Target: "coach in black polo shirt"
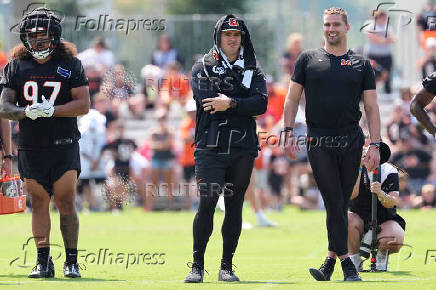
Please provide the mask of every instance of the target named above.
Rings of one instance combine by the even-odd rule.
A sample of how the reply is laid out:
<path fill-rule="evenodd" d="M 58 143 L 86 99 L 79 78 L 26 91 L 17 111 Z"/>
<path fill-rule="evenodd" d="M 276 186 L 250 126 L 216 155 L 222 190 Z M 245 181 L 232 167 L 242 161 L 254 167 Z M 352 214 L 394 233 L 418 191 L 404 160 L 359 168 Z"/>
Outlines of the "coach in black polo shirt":
<path fill-rule="evenodd" d="M 369 171 L 375 169 L 379 165 L 380 118 L 377 102 L 374 72 L 368 60 L 347 49 L 346 33 L 349 29 L 346 10 L 334 7 L 324 11 L 323 18 L 325 44 L 323 48 L 305 51 L 297 60 L 285 104 L 284 113 L 284 124 L 287 135 L 292 137 L 292 130 L 301 96 L 304 89 L 306 101 L 306 120 L 308 128 L 307 151 L 314 176 L 323 198 L 327 215 L 328 255 L 320 269 L 310 269 L 311 275 L 318 281 L 330 280 L 337 257 L 340 258 L 345 281 L 361 281 L 348 255 L 347 242 L 348 229 L 347 212 L 349 199 L 358 174 L 364 140 L 364 136 L 359 125 L 360 116 L 359 103 L 362 95 L 370 132 L 371 145 L 366 157 L 365 164 Z M 295 151 L 300 151 L 296 140 L 301 138 L 288 138 L 285 147 L 288 154 L 292 157 Z"/>

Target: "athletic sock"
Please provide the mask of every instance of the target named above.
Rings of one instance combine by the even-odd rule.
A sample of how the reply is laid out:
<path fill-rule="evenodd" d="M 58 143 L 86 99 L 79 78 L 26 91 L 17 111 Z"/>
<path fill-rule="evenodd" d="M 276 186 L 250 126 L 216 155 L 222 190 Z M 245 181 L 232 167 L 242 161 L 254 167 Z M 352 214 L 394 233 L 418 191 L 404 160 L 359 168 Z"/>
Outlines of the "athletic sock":
<path fill-rule="evenodd" d="M 362 262 L 361 255 L 358 253 L 356 254 L 349 256 L 355 267 L 358 272 L 359 270 Z"/>
<path fill-rule="evenodd" d="M 228 270 L 231 271 L 232 269 L 232 260 L 226 259 L 223 258 L 221 261 L 221 266 L 220 268 L 224 270 Z"/>
<path fill-rule="evenodd" d="M 193 255 L 194 261 L 194 263 L 198 265 L 203 269 L 204 267 L 204 253 L 200 253 L 199 251 L 194 251 Z"/>
<path fill-rule="evenodd" d="M 47 265 L 48 263 L 49 256 L 50 252 L 50 247 L 44 247 L 42 248 L 37 248 L 37 259 L 39 264 Z"/>
<path fill-rule="evenodd" d="M 75 249 L 65 249 L 66 255 L 66 263 L 69 264 L 76 264 L 77 262 L 77 248 Z"/>

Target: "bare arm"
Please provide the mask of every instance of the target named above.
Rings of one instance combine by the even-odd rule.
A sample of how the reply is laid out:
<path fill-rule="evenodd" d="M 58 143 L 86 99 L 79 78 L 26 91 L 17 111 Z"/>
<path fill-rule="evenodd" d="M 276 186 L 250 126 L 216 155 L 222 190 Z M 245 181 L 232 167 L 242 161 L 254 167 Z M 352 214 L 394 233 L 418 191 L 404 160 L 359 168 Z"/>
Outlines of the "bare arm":
<path fill-rule="evenodd" d="M 381 140 L 380 131 L 380 117 L 379 108 L 377 103 L 377 99 L 376 90 L 364 90 L 364 107 L 368 121 L 368 125 L 369 129 L 371 142 L 378 142 Z"/>
<path fill-rule="evenodd" d="M 75 117 L 89 113 L 90 103 L 89 86 L 81 86 L 79 87 L 71 89 L 72 98 L 73 100 L 63 105 L 59 105 L 55 106 L 55 111 L 53 117 Z"/>
<path fill-rule="evenodd" d="M 0 120 L 1 124 L 1 137 L 3 153 L 2 156 L 9 155 L 11 155 L 12 151 L 11 142 L 11 126 L 9 120 L 1 118 L 3 119 Z M 3 160 L 2 162 L 1 175 L 11 176 L 12 174 L 12 162 L 11 158 L 2 158 Z"/>
<path fill-rule="evenodd" d="M 0 98 L 0 116 L 3 118 L 17 121 L 25 118 L 25 108 L 23 107 L 18 107 L 17 104 L 17 96 L 15 90 L 14 90 L 10 88 L 4 87 Z"/>
<path fill-rule="evenodd" d="M 294 127 L 295 123 L 295 119 L 298 109 L 299 104 L 304 88 L 301 84 L 298 83 L 291 80 L 288 92 L 285 100 L 284 109 L 284 127 Z"/>
<path fill-rule="evenodd" d="M 2 118 L 0 122 L 1 122 L 1 138 L 3 147 L 3 151 L 4 155 L 11 155 L 12 151 L 11 142 L 11 126 L 9 120 L 5 119 Z"/>
<path fill-rule="evenodd" d="M 353 188 L 352 195 L 351 193 L 350 200 L 351 200 L 355 199 L 359 194 L 359 188 L 361 176 L 362 171 L 360 170 L 359 169 L 358 177 L 355 184 Z"/>
<path fill-rule="evenodd" d="M 410 105 L 410 111 L 427 131 L 434 136 L 436 132 L 436 129 L 424 109 L 427 105 L 431 103 L 435 95 L 431 93 L 424 88 L 422 88 L 413 98 Z"/>
<path fill-rule="evenodd" d="M 378 195 L 378 197 L 380 201 L 385 208 L 393 208 L 398 205 L 399 201 L 399 192 L 397 191 L 392 191 L 387 194 L 383 192 L 382 193 Z"/>

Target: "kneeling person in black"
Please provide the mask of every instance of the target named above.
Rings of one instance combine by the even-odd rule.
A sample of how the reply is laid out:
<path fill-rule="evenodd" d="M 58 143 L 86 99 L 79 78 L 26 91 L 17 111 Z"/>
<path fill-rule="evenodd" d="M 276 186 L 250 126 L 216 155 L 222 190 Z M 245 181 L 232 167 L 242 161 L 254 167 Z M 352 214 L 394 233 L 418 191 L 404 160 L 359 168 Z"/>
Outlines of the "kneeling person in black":
<path fill-rule="evenodd" d="M 373 173 L 368 171 L 363 164 L 363 157 L 362 159 L 358 177 L 352 193 L 349 212 L 348 213 L 348 243 L 349 255 L 358 271 L 362 269 L 362 264 L 361 255 L 359 252 L 364 234 L 370 238 L 369 225 L 371 221 L 372 205 L 372 191 L 378 196 L 377 204 L 377 221 L 380 227 L 380 232 L 377 233 L 377 240 L 379 240 L 378 250 L 376 260 L 376 269 L 382 271 L 387 271 L 388 254 L 397 253 L 400 249 L 404 240 L 405 222 L 403 218 L 396 213 L 396 207 L 399 201 L 399 180 L 398 169 L 385 161 L 388 161 L 390 156 L 390 149 L 385 143 L 381 143 L 380 151 L 381 163 L 381 182 L 371 182 Z"/>
<path fill-rule="evenodd" d="M 66 251 L 66 261 L 64 265 L 64 275 L 71 278 L 80 277 L 77 261 L 77 248 L 79 224 L 75 206 L 77 181 L 81 168 L 78 142 L 80 135 L 77 125 L 77 116 L 85 114 L 89 111 L 90 101 L 88 83 L 81 63 L 75 56 L 77 52 L 73 44 L 60 39 L 62 29 L 60 24 L 61 20 L 49 10 L 45 8 L 37 8 L 24 16 L 20 24 L 20 38 L 23 43 L 12 49 L 12 60 L 7 64 L 2 82 L 3 88 L 0 104 L 0 115 L 4 118 L 19 121 L 18 156 L 18 168 L 21 176 L 24 180 L 32 203 L 32 229 L 38 253 L 37 264 L 30 274 L 30 278 L 48 278 L 54 276 L 54 267 L 50 254 L 50 225 L 49 204 L 52 194 L 60 215 L 60 226 Z"/>
<path fill-rule="evenodd" d="M 248 30 L 243 21 L 230 14 L 219 19 L 215 27 L 215 45 L 202 59 L 194 64 L 192 71 L 192 87 L 197 106 L 195 138 L 195 171 L 200 197 L 200 203 L 193 225 L 193 254 L 194 262 L 185 282 L 203 282 L 204 256 L 208 241 L 213 229 L 213 215 L 220 194 L 224 191 L 225 215 L 222 227 L 223 245 L 223 252 L 218 279 L 226 282 L 239 281 L 232 269 L 232 260 L 240 237 L 242 222 L 242 209 L 245 193 L 249 184 L 254 162 L 259 147 L 254 116 L 263 114 L 267 107 L 267 98 L 266 81 L 261 68 L 257 66 L 254 51 Z"/>

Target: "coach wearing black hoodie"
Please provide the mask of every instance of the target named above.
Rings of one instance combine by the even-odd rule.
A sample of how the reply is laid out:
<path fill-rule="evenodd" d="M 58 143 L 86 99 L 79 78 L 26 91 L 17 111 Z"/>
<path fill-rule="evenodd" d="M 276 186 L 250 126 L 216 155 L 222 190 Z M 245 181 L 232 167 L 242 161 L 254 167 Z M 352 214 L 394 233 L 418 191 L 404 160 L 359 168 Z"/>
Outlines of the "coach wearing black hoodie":
<path fill-rule="evenodd" d="M 268 99 L 264 74 L 256 62 L 255 54 L 247 28 L 242 20 L 232 15 L 226 15 L 219 19 L 215 26 L 213 48 L 202 58 L 195 63 L 192 69 L 192 86 L 197 108 L 195 138 L 195 171 L 200 198 L 200 204 L 193 225 L 193 258 L 192 269 L 184 281 L 190 283 L 202 282 L 204 273 L 204 255 L 209 238 L 213 230 L 213 217 L 219 194 L 224 193 L 225 207 L 225 218 L 222 226 L 223 252 L 218 280 L 231 282 L 240 280 L 232 271 L 232 259 L 237 246 L 242 224 L 242 209 L 245 192 L 249 184 L 254 162 L 259 147 L 256 129 L 255 117 L 262 114 L 266 111 Z"/>

